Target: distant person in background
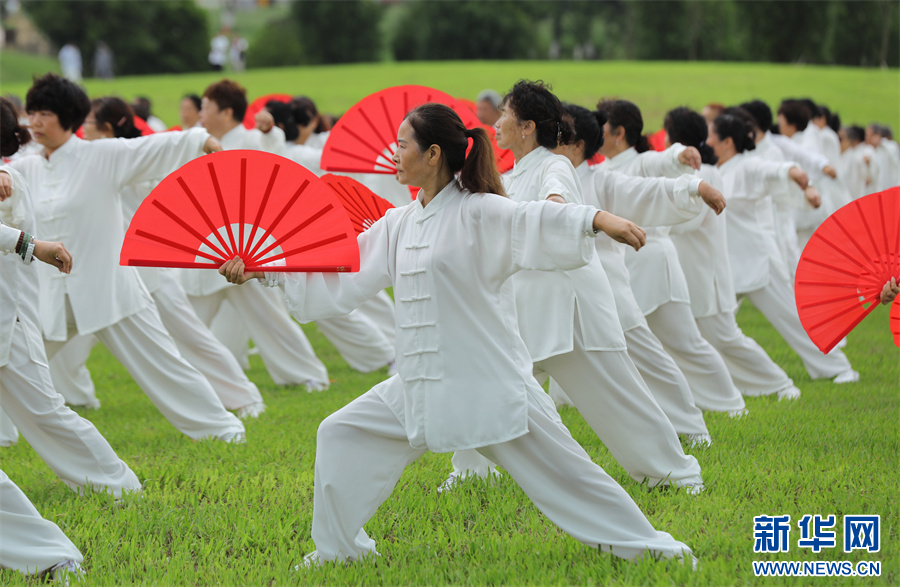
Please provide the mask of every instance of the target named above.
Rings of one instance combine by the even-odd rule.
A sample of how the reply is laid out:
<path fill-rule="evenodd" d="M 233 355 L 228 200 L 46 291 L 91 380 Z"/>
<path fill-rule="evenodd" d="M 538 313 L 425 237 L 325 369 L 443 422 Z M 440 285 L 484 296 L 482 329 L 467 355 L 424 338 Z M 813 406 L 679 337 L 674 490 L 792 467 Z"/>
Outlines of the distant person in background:
<path fill-rule="evenodd" d="M 222 71 L 227 63 L 229 50 L 231 43 L 228 36 L 229 30 L 227 27 L 223 27 L 219 34 L 212 38 L 210 45 L 211 47 L 208 57 L 208 61 L 214 71 Z"/>
<path fill-rule="evenodd" d="M 152 103 L 146 96 L 138 96 L 131 104 L 134 114 L 144 120 L 151 129 L 155 132 L 163 132 L 168 129 L 167 125 L 160 119 L 152 114 Z"/>
<path fill-rule="evenodd" d="M 701 114 L 708 122 L 712 122 L 721 112 L 725 110 L 725 106 L 720 103 L 711 102 L 702 108 Z"/>
<path fill-rule="evenodd" d="M 243 71 L 245 68 L 245 64 L 246 52 L 249 45 L 248 41 L 239 34 L 235 33 L 233 38 L 230 42 L 229 57 L 232 68 L 236 71 Z"/>
<path fill-rule="evenodd" d="M 82 60 L 81 53 L 77 46 L 72 43 L 68 43 L 59 50 L 58 57 L 62 72 L 64 77 L 74 82 L 81 82 L 82 78 Z"/>
<path fill-rule="evenodd" d="M 838 133 L 842 150 L 838 168 L 839 176 L 848 190 L 851 198 L 855 200 L 869 193 L 867 189 L 870 182 L 869 162 L 870 158 L 866 151 L 864 143 L 865 137 L 865 132 L 863 128 L 858 126 L 844 126 Z"/>
<path fill-rule="evenodd" d="M 104 41 L 99 41 L 94 54 L 93 67 L 94 76 L 103 79 L 113 79 L 114 75 L 114 56 L 110 47 Z"/>
<path fill-rule="evenodd" d="M 477 100 L 477 109 L 476 114 L 481 123 L 492 127 L 501 116 L 500 106 L 501 100 L 501 96 L 494 90 L 487 89 L 479 93 Z"/>
<path fill-rule="evenodd" d="M 201 126 L 199 116 L 200 118 L 201 98 L 195 94 L 187 94 L 181 100 L 179 108 L 179 116 L 183 130 Z"/>

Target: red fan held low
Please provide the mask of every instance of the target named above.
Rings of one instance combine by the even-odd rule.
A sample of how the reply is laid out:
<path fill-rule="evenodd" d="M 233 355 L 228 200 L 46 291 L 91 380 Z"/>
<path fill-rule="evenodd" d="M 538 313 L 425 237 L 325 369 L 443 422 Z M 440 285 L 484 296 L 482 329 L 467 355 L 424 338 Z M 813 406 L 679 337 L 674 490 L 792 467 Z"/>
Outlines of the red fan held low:
<path fill-rule="evenodd" d="M 860 198 L 839 209 L 821 224 L 805 247 L 798 264 L 795 281 L 795 297 L 801 322 L 812 340 L 820 350 L 827 353 L 878 305 L 884 284 L 894 277 L 900 279 L 900 186 Z"/>
<path fill-rule="evenodd" d="M 289 159 L 259 151 L 234 150 L 216 153 L 195 159 L 166 177 L 143 202 L 134 216 L 125 237 L 120 258 L 121 265 L 216 269 L 236 255 L 243 259 L 248 271 L 304 271 L 331 272 L 359 270 L 359 251 L 350 217 L 334 191 L 312 173 Z"/>

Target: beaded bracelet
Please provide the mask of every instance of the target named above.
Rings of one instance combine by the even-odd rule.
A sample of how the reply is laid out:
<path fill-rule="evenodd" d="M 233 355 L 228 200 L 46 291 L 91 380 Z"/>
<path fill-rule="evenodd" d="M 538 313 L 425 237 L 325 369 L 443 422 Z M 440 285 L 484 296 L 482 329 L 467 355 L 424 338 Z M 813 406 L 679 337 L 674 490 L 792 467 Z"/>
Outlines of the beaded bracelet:
<path fill-rule="evenodd" d="M 18 240 L 16 248 L 16 253 L 25 261 L 27 254 L 28 249 L 28 245 L 30 242 L 33 250 L 33 245 L 34 237 L 26 232 L 22 231 Z"/>

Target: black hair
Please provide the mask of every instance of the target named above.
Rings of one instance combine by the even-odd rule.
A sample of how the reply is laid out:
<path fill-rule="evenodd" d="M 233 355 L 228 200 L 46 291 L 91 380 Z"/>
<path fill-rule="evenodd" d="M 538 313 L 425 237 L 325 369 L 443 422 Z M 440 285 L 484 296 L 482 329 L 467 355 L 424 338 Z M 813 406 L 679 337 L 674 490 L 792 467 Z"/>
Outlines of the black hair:
<path fill-rule="evenodd" d="M 147 121 L 151 115 L 152 105 L 151 101 L 146 96 L 139 96 L 134 99 L 131 105 L 134 114 L 145 121 Z"/>
<path fill-rule="evenodd" d="M 697 148 L 701 156 L 702 163 L 713 165 L 718 161 L 713 149 L 706 142 L 708 135 L 708 125 L 705 118 L 700 114 L 686 107 L 679 107 L 667 112 L 664 121 L 664 128 L 671 143 L 679 143 L 686 146 Z"/>
<path fill-rule="evenodd" d="M 410 111 L 405 117 L 413 131 L 416 142 L 420 150 L 425 151 L 433 145 L 439 146 L 444 159 L 444 164 L 452 174 L 459 173 L 459 184 L 465 189 L 474 193 L 491 193 L 505 195 L 498 171 L 491 141 L 484 128 L 467 129 L 457 113 L 446 105 L 434 103 L 426 103 Z M 473 146 L 467 157 L 466 152 L 471 137 Z"/>
<path fill-rule="evenodd" d="M 713 120 L 713 130 L 721 141 L 732 137 L 737 154 L 755 149 L 755 125 L 753 117 L 743 109 L 732 107 L 725 110 Z"/>
<path fill-rule="evenodd" d="M 11 101 L 4 97 L 0 99 L 0 156 L 5 157 L 10 157 L 18 151 L 19 147 L 26 144 L 32 139 L 28 129 L 20 125 L 19 123 L 17 110 Z"/>
<path fill-rule="evenodd" d="M 804 101 L 792 99 L 783 100 L 778 110 L 778 114 L 782 115 L 788 123 L 794 125 L 799 132 L 805 130 L 814 113 Z"/>
<path fill-rule="evenodd" d="M 844 127 L 847 138 L 853 142 L 860 143 L 865 141 L 865 130 L 861 127 L 857 125 L 852 125 L 854 126 Z"/>
<path fill-rule="evenodd" d="M 643 121 L 640 109 L 632 102 L 625 100 L 606 99 L 600 101 L 597 105 L 597 109 L 606 115 L 611 129 L 624 128 L 626 143 L 640 153 L 650 150 L 648 139 L 641 134 L 643 130 Z"/>
<path fill-rule="evenodd" d="M 773 121 L 772 111 L 766 103 L 758 99 L 740 104 L 740 107 L 747 112 L 754 118 L 757 128 L 764 132 L 768 130 L 772 127 Z"/>
<path fill-rule="evenodd" d="M 293 98 L 289 103 L 292 111 L 292 115 L 296 125 L 304 127 L 311 123 L 318 113 L 314 103 L 309 98 L 301 96 Z"/>
<path fill-rule="evenodd" d="M 271 100 L 266 103 L 265 108 L 273 117 L 275 124 L 284 131 L 286 141 L 293 142 L 300 134 L 293 116 L 293 111 L 289 104 L 276 100 Z"/>
<path fill-rule="evenodd" d="M 580 140 L 584 142 L 584 159 L 591 159 L 603 145 L 604 138 L 603 133 L 603 126 L 607 120 L 604 113 L 597 111 L 591 111 L 586 108 L 572 104 L 565 104 L 564 109 L 568 120 L 572 128 L 572 135 L 567 144 L 572 144 Z"/>
<path fill-rule="evenodd" d="M 233 120 L 237 122 L 242 123 L 248 106 L 246 96 L 246 92 L 245 88 L 233 80 L 228 79 L 224 79 L 208 86 L 202 96 L 216 103 L 217 106 L 221 111 L 231 107 Z"/>
<path fill-rule="evenodd" d="M 827 116 L 827 126 L 837 133 L 840 129 L 842 127 L 840 114 L 836 112 L 830 112 Z"/>
<path fill-rule="evenodd" d="M 202 106 L 202 101 L 200 97 L 196 94 L 190 93 L 192 94 L 187 94 L 183 96 L 182 101 L 186 99 L 191 101 L 194 105 L 198 112 Z"/>
<path fill-rule="evenodd" d="M 321 133 L 329 130 L 329 125 L 326 116 L 320 116 L 315 102 L 309 96 L 299 96 L 292 99 L 292 104 L 296 103 L 295 109 L 298 108 L 304 108 L 309 112 L 309 117 L 304 125 L 299 117 L 298 119 L 295 112 L 295 119 L 299 125 L 304 126 L 310 123 L 311 120 L 318 117 L 318 123 L 314 131 L 316 133 Z"/>
<path fill-rule="evenodd" d="M 880 135 L 884 138 L 891 140 L 893 139 L 893 135 L 892 128 L 888 125 L 878 125 L 878 131 Z"/>
<path fill-rule="evenodd" d="M 90 102 L 86 93 L 82 88 L 69 80 L 51 72 L 39 78 L 36 77 L 26 96 L 26 112 L 47 111 L 52 112 L 57 115 L 61 127 L 65 130 L 70 130 L 74 131 L 82 125 L 91 108 Z"/>
<path fill-rule="evenodd" d="M 103 97 L 92 101 L 91 105 L 98 128 L 108 125 L 111 129 L 115 138 L 136 138 L 142 135 L 141 131 L 134 124 L 135 115 L 132 108 L 122 99 L 115 97 Z"/>
<path fill-rule="evenodd" d="M 520 122 L 530 121 L 534 122 L 536 139 L 539 145 L 548 149 L 553 149 L 561 143 L 566 144 L 571 140 L 571 127 L 563 121 L 564 112 L 561 102 L 550 90 L 550 86 L 541 81 L 520 80 L 514 85 L 501 102 L 501 107 L 511 108 Z"/>

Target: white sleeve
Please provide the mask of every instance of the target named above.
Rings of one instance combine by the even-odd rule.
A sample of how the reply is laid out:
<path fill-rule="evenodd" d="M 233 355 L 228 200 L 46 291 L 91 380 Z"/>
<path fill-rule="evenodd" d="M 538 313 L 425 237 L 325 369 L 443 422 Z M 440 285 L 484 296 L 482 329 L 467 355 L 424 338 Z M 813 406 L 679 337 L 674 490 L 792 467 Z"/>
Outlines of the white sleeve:
<path fill-rule="evenodd" d="M 584 200 L 580 185 L 571 164 L 566 165 L 566 162 L 559 160 L 548 166 L 542 175 L 540 188 L 537 199 L 544 200 L 551 195 L 559 195 L 569 203 L 582 204 Z"/>
<path fill-rule="evenodd" d="M 22 231 L 19 230 L 6 225 L 0 222 L 0 252 L 5 253 L 15 253 L 15 249 Z"/>
<path fill-rule="evenodd" d="M 795 161 L 804 169 L 816 174 L 821 174 L 822 170 L 829 162 L 825 156 L 805 148 L 787 136 L 773 134 L 771 138 L 784 154 L 786 159 Z"/>
<path fill-rule="evenodd" d="M 160 133 L 132 139 L 106 139 L 92 142 L 92 145 L 100 155 L 100 161 L 96 164 L 104 166 L 103 172 L 111 173 L 120 189 L 127 185 L 149 180 L 162 179 L 186 163 L 203 154 L 203 148 L 210 135 L 204 129 L 197 128 L 186 131 L 176 131 Z"/>
<path fill-rule="evenodd" d="M 597 193 L 602 195 L 602 201 L 607 204 L 606 211 L 644 226 L 665 226 L 687 221 L 697 217 L 702 211 L 705 205 L 697 195 L 701 179 L 693 175 L 681 175 L 677 179 L 654 177 L 649 178 L 625 175 L 617 172 L 594 172 L 594 187 Z"/>
<path fill-rule="evenodd" d="M 257 129 L 253 129 L 250 131 L 256 138 L 258 142 L 260 150 L 282 156 L 287 156 L 287 148 L 284 131 L 275 125 L 267 134 Z"/>
<path fill-rule="evenodd" d="M 634 175 L 645 177 L 661 177 L 676 178 L 684 174 L 692 174 L 694 170 L 690 166 L 681 163 L 677 158 L 688 148 L 678 143 L 661 152 L 649 151 L 642 153 L 635 159 L 632 170 Z"/>

